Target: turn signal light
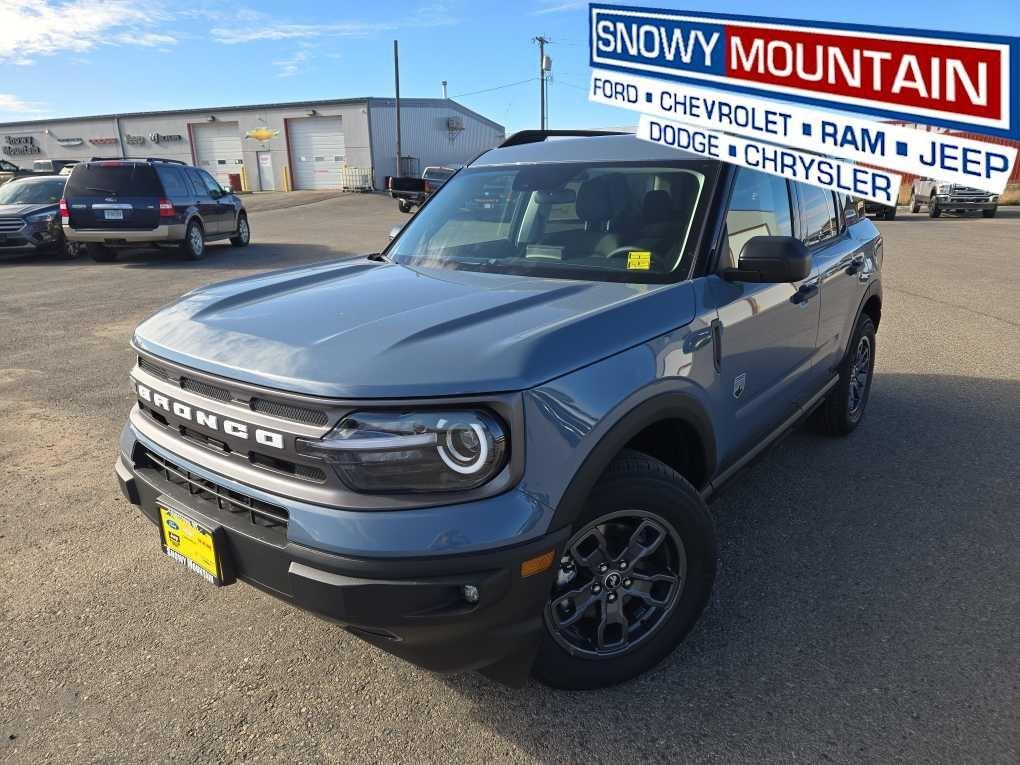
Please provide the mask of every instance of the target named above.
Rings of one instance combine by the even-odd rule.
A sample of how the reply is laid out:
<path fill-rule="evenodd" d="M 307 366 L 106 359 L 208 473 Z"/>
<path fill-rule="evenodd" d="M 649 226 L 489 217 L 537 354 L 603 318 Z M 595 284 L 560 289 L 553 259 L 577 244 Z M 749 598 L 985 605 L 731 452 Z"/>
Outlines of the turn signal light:
<path fill-rule="evenodd" d="M 66 199 L 62 198 L 59 201 L 59 214 L 63 222 L 69 220 L 69 211 Z"/>
<path fill-rule="evenodd" d="M 173 204 L 169 200 L 163 199 L 159 203 L 159 213 L 160 217 L 173 217 L 175 213 Z"/>
<path fill-rule="evenodd" d="M 525 561 L 521 565 L 521 574 L 522 578 L 527 577 L 541 573 L 549 569 L 552 565 L 555 558 L 555 550 L 549 550 L 549 551 Z"/>

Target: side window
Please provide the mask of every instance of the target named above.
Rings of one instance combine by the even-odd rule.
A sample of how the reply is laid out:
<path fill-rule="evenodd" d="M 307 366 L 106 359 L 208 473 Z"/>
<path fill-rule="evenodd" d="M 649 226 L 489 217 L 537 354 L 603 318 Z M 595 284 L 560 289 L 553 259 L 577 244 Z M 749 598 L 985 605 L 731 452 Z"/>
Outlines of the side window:
<path fill-rule="evenodd" d="M 798 187 L 800 202 L 802 229 L 800 238 L 809 247 L 819 244 L 839 234 L 839 226 L 833 199 L 832 191 L 818 187 L 800 183 Z"/>
<path fill-rule="evenodd" d="M 837 194 L 837 203 L 842 209 L 843 218 L 847 227 L 852 225 L 860 220 L 859 206 L 857 200 L 849 195 L 841 194 Z"/>
<path fill-rule="evenodd" d="M 738 172 L 726 216 L 728 240 L 728 252 L 721 261 L 721 267 L 737 267 L 740 253 L 747 241 L 756 236 L 792 236 L 790 195 L 786 179 L 757 171 L 742 168 Z"/>
<path fill-rule="evenodd" d="M 198 173 L 204 182 L 206 189 L 211 193 L 220 193 L 222 190 L 218 182 L 213 177 L 203 170 L 199 170 Z"/>
<path fill-rule="evenodd" d="M 170 198 L 181 198 L 191 196 L 184 178 L 181 172 L 178 168 L 163 166 L 157 166 L 156 169 L 165 191 L 166 195 Z"/>
<path fill-rule="evenodd" d="M 185 170 L 191 183 L 194 193 L 200 196 L 208 196 L 208 191 L 204 179 L 198 170 L 188 166 Z"/>

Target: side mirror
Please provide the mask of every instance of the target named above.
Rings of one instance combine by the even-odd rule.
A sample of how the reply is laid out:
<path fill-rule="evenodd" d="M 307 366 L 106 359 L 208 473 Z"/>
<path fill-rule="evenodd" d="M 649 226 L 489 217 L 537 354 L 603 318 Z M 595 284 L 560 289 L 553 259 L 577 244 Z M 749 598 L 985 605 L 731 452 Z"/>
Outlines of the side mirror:
<path fill-rule="evenodd" d="M 741 251 L 737 269 L 723 269 L 721 276 L 728 281 L 759 283 L 787 283 L 800 281 L 807 278 L 811 272 L 812 262 L 810 253 L 801 240 L 791 237 L 755 236 L 748 240 Z"/>
<path fill-rule="evenodd" d="M 222 189 L 224 195 L 229 195 L 233 194 L 233 190 L 234 191 L 232 187 L 228 185 Z"/>
<path fill-rule="evenodd" d="M 400 232 L 403 226 L 396 225 L 391 228 L 389 232 L 389 239 L 391 240 L 395 238 Z"/>

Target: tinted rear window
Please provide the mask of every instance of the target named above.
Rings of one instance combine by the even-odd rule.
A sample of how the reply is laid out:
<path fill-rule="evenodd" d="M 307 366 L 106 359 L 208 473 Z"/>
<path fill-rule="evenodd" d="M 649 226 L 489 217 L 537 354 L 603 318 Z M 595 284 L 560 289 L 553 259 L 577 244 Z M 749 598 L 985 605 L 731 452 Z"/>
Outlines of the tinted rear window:
<path fill-rule="evenodd" d="M 153 168 L 145 164 L 90 164 L 80 165 L 75 168 L 68 180 L 65 196 L 91 196 L 102 195 L 163 197 L 162 188 Z"/>
<path fill-rule="evenodd" d="M 156 168 L 168 196 L 173 198 L 190 196 L 190 191 L 186 184 L 185 178 L 179 169 L 165 166 L 161 166 Z"/>

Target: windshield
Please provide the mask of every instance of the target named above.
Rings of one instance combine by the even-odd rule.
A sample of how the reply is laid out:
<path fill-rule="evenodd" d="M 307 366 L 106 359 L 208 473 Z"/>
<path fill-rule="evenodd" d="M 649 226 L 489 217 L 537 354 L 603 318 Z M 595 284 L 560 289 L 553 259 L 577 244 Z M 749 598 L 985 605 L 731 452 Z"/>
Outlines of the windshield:
<path fill-rule="evenodd" d="M 710 161 L 684 160 L 675 162 L 637 163 L 559 163 L 469 168 L 461 171 L 408 223 L 386 253 L 395 262 L 412 266 L 605 281 L 650 282 L 670 280 L 690 266 L 697 222 L 703 220 L 710 182 L 714 182 L 718 166 Z"/>
<path fill-rule="evenodd" d="M 0 187 L 0 204 L 57 204 L 64 193 L 65 178 L 56 179 L 14 180 Z"/>

